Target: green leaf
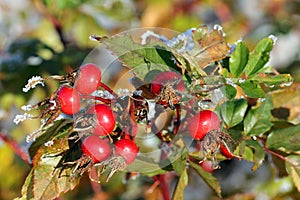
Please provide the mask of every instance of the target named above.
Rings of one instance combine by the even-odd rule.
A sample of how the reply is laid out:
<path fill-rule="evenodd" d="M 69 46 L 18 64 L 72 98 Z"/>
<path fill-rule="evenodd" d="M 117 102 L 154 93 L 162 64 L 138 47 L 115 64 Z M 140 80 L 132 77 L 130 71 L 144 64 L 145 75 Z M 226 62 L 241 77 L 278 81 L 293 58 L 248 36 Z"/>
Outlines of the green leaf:
<path fill-rule="evenodd" d="M 227 99 L 234 99 L 237 93 L 237 91 L 235 87 L 231 85 L 226 85 L 221 88 L 222 91 L 225 95 Z"/>
<path fill-rule="evenodd" d="M 192 162 L 190 162 L 191 167 L 196 171 L 198 175 L 202 177 L 202 178 L 208 185 L 217 195 L 219 197 L 221 197 L 221 188 L 218 181 L 211 173 L 204 171 L 200 165 Z"/>
<path fill-rule="evenodd" d="M 286 150 L 295 151 L 299 151 L 300 149 L 300 125 L 296 125 L 296 126 L 293 125 L 287 128 L 277 129 L 271 132 L 268 136 L 266 144 L 268 148 L 275 149 L 282 147 L 286 149 Z"/>
<path fill-rule="evenodd" d="M 287 157 L 286 158 L 286 167 L 287 171 L 292 178 L 295 185 L 299 193 L 300 191 L 300 156 L 298 155 L 292 155 Z"/>
<path fill-rule="evenodd" d="M 273 124 L 270 121 L 271 116 L 272 118 L 271 111 L 273 108 L 273 104 L 272 100 L 270 96 L 266 96 L 265 100 L 264 101 L 260 106 L 256 108 L 252 108 L 247 114 L 244 120 L 244 131 L 248 136 L 257 135 L 263 134 L 271 128 Z"/>
<path fill-rule="evenodd" d="M 293 79 L 291 75 L 289 74 L 282 74 L 274 75 L 259 73 L 261 74 L 255 74 L 249 79 L 257 83 L 263 83 L 269 86 L 273 86 L 283 84 L 287 84 L 287 85 L 292 83 Z"/>
<path fill-rule="evenodd" d="M 120 34 L 113 37 L 107 37 L 99 39 L 101 43 L 103 43 L 106 47 L 108 49 L 114 54 L 118 57 L 119 61 L 121 61 L 123 65 L 132 68 L 136 68 L 134 72 L 141 73 L 141 79 L 147 74 L 145 69 L 152 70 L 157 69 L 159 70 L 172 68 L 176 68 L 176 64 L 172 59 L 173 55 L 170 50 L 168 50 L 165 44 L 161 42 L 162 43 L 142 45 L 134 41 L 133 40 L 130 35 L 124 35 Z"/>
<path fill-rule="evenodd" d="M 248 49 L 244 44 L 243 42 L 238 42 L 233 53 L 232 54 L 229 60 L 229 65 L 230 73 L 231 73 L 233 77 L 240 77 L 243 72 L 248 61 L 249 54 L 249 50 Z"/>
<path fill-rule="evenodd" d="M 250 140 L 246 140 L 245 143 L 246 141 L 246 146 L 247 146 L 254 150 L 253 160 L 254 164 L 252 167 L 252 170 L 255 171 L 260 167 L 263 162 L 265 158 L 266 153 L 265 152 L 263 148 L 259 143 L 258 141 Z"/>
<path fill-rule="evenodd" d="M 137 157 L 133 163 L 127 167 L 127 170 L 131 172 L 138 172 L 144 175 L 151 177 L 157 175 L 167 173 L 165 172 L 169 171 L 161 167 L 159 163 L 155 162 L 153 159 L 137 156 Z"/>
<path fill-rule="evenodd" d="M 259 41 L 255 48 L 250 54 L 248 62 L 245 68 L 245 70 L 246 76 L 250 76 L 255 74 L 261 71 L 265 65 L 269 60 L 270 56 L 270 51 L 272 50 L 274 43 L 274 41 L 269 37 L 267 38 L 265 38 Z"/>
<path fill-rule="evenodd" d="M 72 128 L 70 122 L 72 121 L 63 119 L 61 120 L 54 121 L 53 124 L 47 127 L 43 130 L 42 131 L 40 136 L 36 138 L 36 140 L 30 145 L 29 150 L 29 154 L 31 159 L 33 159 L 33 158 L 40 147 L 44 145 L 47 142 L 53 139 L 53 138 L 62 137 L 69 133 L 69 132 L 71 129 Z"/>
<path fill-rule="evenodd" d="M 186 168 L 182 171 L 182 172 L 178 181 L 175 187 L 174 194 L 173 192 L 172 199 L 175 200 L 184 200 L 184 190 L 185 188 L 188 184 L 188 176 Z"/>
<path fill-rule="evenodd" d="M 61 193 L 65 193 L 70 190 L 73 190 L 79 182 L 79 178 L 72 180 L 70 178 L 70 174 L 74 168 L 65 168 L 61 173 L 60 169 L 56 168 L 60 161 L 62 157 L 63 152 L 61 148 L 61 142 L 57 141 L 50 147 L 42 146 L 38 151 L 34 158 L 33 163 L 33 167 L 24 184 L 22 190 L 22 199 L 54 199 L 60 196 Z"/>
<path fill-rule="evenodd" d="M 243 91 L 248 97 L 255 98 L 260 98 L 265 96 L 265 93 L 259 84 L 255 83 L 254 82 L 250 80 L 245 80 L 247 81 L 237 83 L 243 90 Z"/>
<path fill-rule="evenodd" d="M 243 119 L 247 109 L 248 105 L 246 100 L 244 99 L 234 99 L 236 100 L 232 100 L 224 102 L 220 107 L 222 118 L 228 127 L 232 127 L 240 123 Z"/>

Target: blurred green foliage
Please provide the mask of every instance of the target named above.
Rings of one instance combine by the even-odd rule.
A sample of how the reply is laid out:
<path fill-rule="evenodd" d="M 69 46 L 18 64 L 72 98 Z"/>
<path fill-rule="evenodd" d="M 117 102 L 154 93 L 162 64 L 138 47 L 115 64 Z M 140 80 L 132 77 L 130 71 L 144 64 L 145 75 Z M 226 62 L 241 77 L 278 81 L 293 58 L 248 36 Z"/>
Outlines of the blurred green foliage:
<path fill-rule="evenodd" d="M 162 27 L 180 31 L 202 24 L 212 25 L 220 23 L 227 34 L 227 41 L 234 42 L 242 37 L 248 46 L 253 47 L 262 38 L 272 34 L 278 37 L 278 42 L 271 53 L 271 64 L 281 72 L 291 73 L 297 83 L 300 79 L 300 41 L 299 36 L 300 26 L 299 22 L 300 2 L 295 0 L 238 1 L 182 0 L 153 1 L 147 0 L 136 1 L 132 0 L 27 0 L 10 1 L 6 0 L 0 2 L 0 130 L 1 134 L 17 141 L 24 150 L 27 146 L 25 139 L 26 135 L 39 127 L 39 121 L 27 121 L 17 126 L 12 122 L 15 115 L 20 112 L 20 107 L 30 102 L 36 102 L 51 93 L 56 87 L 55 83 L 49 83 L 46 88 L 23 93 L 22 89 L 28 79 L 34 75 L 64 74 L 80 66 L 84 59 L 96 43 L 88 39 L 91 34 L 106 35 L 112 35 L 132 28 L 145 27 Z M 1 160 L 0 171 L 0 199 L 11 199 L 20 195 L 21 187 L 30 168 L 5 142 L 0 141 L 0 156 Z M 126 185 L 122 184 L 119 177 L 117 185 L 104 185 L 102 189 L 97 186 L 90 187 L 88 179 L 81 181 L 80 188 L 68 196 L 68 193 L 63 199 L 88 199 L 94 197 L 99 199 L 112 198 L 136 198 L 144 195 L 148 199 L 157 199 L 161 195 L 154 190 L 151 196 L 142 192 L 132 192 L 140 187 L 130 182 Z M 271 198 L 282 199 L 292 191 L 288 187 L 292 183 L 292 179 L 281 177 L 275 180 L 272 176 L 264 180 L 257 178 L 250 179 L 255 183 L 252 188 L 227 188 L 224 193 L 229 196 L 238 191 L 246 194 L 236 197 L 240 199 L 255 199 L 249 192 L 253 192 L 255 196 L 267 195 Z M 288 93 L 294 100 L 293 104 L 299 108 L 299 100 L 292 91 Z M 147 179 L 142 179 L 138 182 L 143 184 L 145 188 L 149 188 L 151 181 Z M 237 171 L 244 175 L 250 173 L 235 167 Z M 199 185 L 195 188 L 190 187 L 187 191 L 198 191 Z M 218 174 L 226 173 L 228 168 L 224 167 Z M 201 190 L 205 199 L 210 193 Z M 274 104 L 283 105 L 284 103 L 277 99 Z M 271 167 L 267 166 L 261 170 L 269 171 Z M 191 182 L 202 184 L 197 178 Z M 293 111 L 294 119 L 300 112 Z M 131 192 L 122 193 L 125 187 Z M 222 177 L 228 181 L 231 177 Z M 240 177 L 239 173 L 234 176 Z M 286 191 L 281 189 L 287 187 Z"/>

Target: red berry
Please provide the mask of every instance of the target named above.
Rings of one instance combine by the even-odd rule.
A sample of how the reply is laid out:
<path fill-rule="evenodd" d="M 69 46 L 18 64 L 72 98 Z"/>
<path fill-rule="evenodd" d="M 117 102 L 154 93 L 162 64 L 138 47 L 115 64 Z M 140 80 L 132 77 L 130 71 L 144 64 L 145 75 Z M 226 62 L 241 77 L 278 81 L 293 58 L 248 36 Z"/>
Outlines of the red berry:
<path fill-rule="evenodd" d="M 80 67 L 78 73 L 75 84 L 75 87 L 79 93 L 87 95 L 93 93 L 98 87 L 101 81 L 102 76 L 101 71 L 97 65 L 90 63 L 89 63 Z"/>
<path fill-rule="evenodd" d="M 115 143 L 116 153 L 117 154 L 125 158 L 126 160 L 126 164 L 131 164 L 136 158 L 138 152 L 138 148 L 136 144 L 132 141 L 128 139 L 122 139 L 120 140 L 119 140 Z"/>
<path fill-rule="evenodd" d="M 157 76 L 155 76 L 152 82 L 151 87 L 152 92 L 154 95 L 158 95 L 159 94 L 161 90 L 163 85 L 169 82 L 172 83 L 178 81 L 178 83 L 175 83 L 176 89 L 177 90 L 181 92 L 184 92 L 185 86 L 181 76 L 178 73 L 169 71 L 159 73 Z"/>
<path fill-rule="evenodd" d="M 213 130 L 218 130 L 220 127 L 220 121 L 218 117 L 213 111 L 207 110 L 203 110 L 193 116 L 188 122 L 188 131 L 189 133 L 192 137 L 193 138 L 197 140 L 202 140 L 208 132 L 212 131 Z"/>
<path fill-rule="evenodd" d="M 235 156 L 226 145 L 222 144 L 220 144 L 220 150 L 221 154 L 225 156 L 227 158 L 231 158 L 235 157 Z"/>
<path fill-rule="evenodd" d="M 95 127 L 94 130 L 94 134 L 100 136 L 106 136 L 110 134 L 114 129 L 116 124 L 116 120 L 115 119 L 114 114 L 110 107 L 104 104 L 97 104 L 89 109 L 88 112 L 90 114 L 96 113 L 98 123 Z"/>
<path fill-rule="evenodd" d="M 80 96 L 78 92 L 73 88 L 68 86 L 61 86 L 57 93 L 57 99 L 60 105 L 61 112 L 66 113 L 64 114 L 71 115 L 77 113 L 80 109 Z"/>
<path fill-rule="evenodd" d="M 202 168 L 203 170 L 210 173 L 214 172 L 215 168 L 214 170 L 213 165 L 211 161 L 206 160 L 204 161 L 199 162 L 199 164 Z"/>
<path fill-rule="evenodd" d="M 111 154 L 111 148 L 107 140 L 100 139 L 99 137 L 95 136 L 89 136 L 85 138 L 82 143 L 82 152 L 92 158 L 95 163 L 101 162 L 107 159 Z"/>

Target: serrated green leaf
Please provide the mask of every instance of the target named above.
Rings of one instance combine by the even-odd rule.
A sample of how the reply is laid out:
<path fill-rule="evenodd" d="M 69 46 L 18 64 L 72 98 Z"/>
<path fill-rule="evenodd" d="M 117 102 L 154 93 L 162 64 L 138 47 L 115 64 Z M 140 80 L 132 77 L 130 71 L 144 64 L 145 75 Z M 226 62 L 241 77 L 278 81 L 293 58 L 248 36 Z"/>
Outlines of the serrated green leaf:
<path fill-rule="evenodd" d="M 246 81 L 238 83 L 237 84 L 242 88 L 244 93 L 249 97 L 254 98 L 261 98 L 265 96 L 265 93 L 259 84 L 255 83 L 254 82 L 250 80 L 246 80 Z"/>
<path fill-rule="evenodd" d="M 60 194 L 74 189 L 79 182 L 79 178 L 72 180 L 70 179 L 70 175 L 74 167 L 66 168 L 62 171 L 58 168 L 56 168 L 60 161 L 62 157 L 63 149 L 66 144 L 63 144 L 59 141 L 54 141 L 54 144 L 51 146 L 41 146 L 35 156 L 33 162 L 33 167 L 24 184 L 22 190 L 22 199 L 54 199 L 60 196 Z"/>
<path fill-rule="evenodd" d="M 61 120 L 54 121 L 52 125 L 51 125 L 44 130 L 42 130 L 41 134 L 38 138 L 37 136 L 36 140 L 30 145 L 29 150 L 29 154 L 31 159 L 33 159 L 35 155 L 39 148 L 47 142 L 57 137 L 62 137 L 68 133 L 71 129 L 71 121 L 63 119 Z"/>
<path fill-rule="evenodd" d="M 103 38 L 99 41 L 102 43 L 114 54 L 117 56 L 124 66 L 131 68 L 137 68 L 133 70 L 143 70 L 139 72 L 144 76 L 147 70 L 146 69 L 150 70 L 157 69 L 162 70 L 160 69 L 176 68 L 176 64 L 172 58 L 173 54 L 171 52 L 164 43 L 142 45 L 134 41 L 133 40 L 130 35 L 124 35 L 120 34 L 113 37 L 109 37 Z"/>
<path fill-rule="evenodd" d="M 274 42 L 271 38 L 267 37 L 269 38 L 263 38 L 263 39 L 259 41 L 254 50 L 250 53 L 248 62 L 245 68 L 245 70 L 246 76 L 250 76 L 255 74 L 261 71 L 265 65 L 269 60 L 270 56 L 270 53 L 273 47 L 274 43 Z"/>
<path fill-rule="evenodd" d="M 208 185 L 217 195 L 219 197 L 221 197 L 221 188 L 217 179 L 210 173 L 203 170 L 201 166 L 195 163 L 191 162 L 190 163 L 191 167 L 196 171 L 198 175 L 202 177 L 202 178 Z"/>
<path fill-rule="evenodd" d="M 225 123 L 228 127 L 232 127 L 240 123 L 243 119 L 247 109 L 248 105 L 246 100 L 244 99 L 234 99 L 236 100 L 232 100 L 224 102 L 221 106 L 220 104 L 220 109 L 222 117 Z"/>
<path fill-rule="evenodd" d="M 257 83 L 263 83 L 269 86 L 273 86 L 283 84 L 291 84 L 293 80 L 292 76 L 289 74 L 282 74 L 274 75 L 266 74 L 260 73 L 262 74 L 256 74 L 252 76 L 249 80 L 251 80 Z"/>
<path fill-rule="evenodd" d="M 291 125 L 290 127 L 279 129 L 277 129 L 271 132 L 268 136 L 266 144 L 267 147 L 272 149 L 276 149 L 282 147 L 286 149 L 286 150 L 295 151 L 299 151 L 300 149 L 300 125 L 295 125 L 297 126 Z"/>
<path fill-rule="evenodd" d="M 263 162 L 265 158 L 266 153 L 265 152 L 263 148 L 259 143 L 258 141 L 250 140 L 246 140 L 245 143 L 246 141 L 246 146 L 251 147 L 249 148 L 253 149 L 254 153 L 253 158 L 254 165 L 252 166 L 252 170 L 255 171 L 260 167 Z"/>
<path fill-rule="evenodd" d="M 172 197 L 173 200 L 184 200 L 184 190 L 185 188 L 188 184 L 188 176 L 186 168 L 182 171 L 182 172 L 176 185 Z"/>
<path fill-rule="evenodd" d="M 295 185 L 299 193 L 300 191 L 300 156 L 298 155 L 292 155 L 287 157 L 286 158 L 286 167 L 287 171 L 292 178 Z"/>
<path fill-rule="evenodd" d="M 270 96 L 266 96 L 266 97 L 263 103 L 258 107 L 253 109 L 253 108 L 248 112 L 244 120 L 244 131 L 248 136 L 257 135 L 263 134 L 271 128 L 273 124 L 270 121 L 271 116 L 272 118 L 271 111 L 273 108 L 273 104 L 272 100 Z"/>
<path fill-rule="evenodd" d="M 239 42 L 236 46 L 234 51 L 231 56 L 229 60 L 229 65 L 230 73 L 231 73 L 233 77 L 240 77 L 242 73 L 243 73 L 247 63 L 248 62 L 249 52 L 248 48 L 245 46 L 243 42 Z"/>

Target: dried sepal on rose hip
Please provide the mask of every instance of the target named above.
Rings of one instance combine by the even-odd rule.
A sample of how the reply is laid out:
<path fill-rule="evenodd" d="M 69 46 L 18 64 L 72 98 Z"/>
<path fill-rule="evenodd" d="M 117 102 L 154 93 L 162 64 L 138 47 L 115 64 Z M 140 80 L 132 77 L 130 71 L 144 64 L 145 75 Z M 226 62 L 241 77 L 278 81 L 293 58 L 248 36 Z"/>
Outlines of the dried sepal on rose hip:
<path fill-rule="evenodd" d="M 219 130 L 220 126 L 220 122 L 219 118 L 216 113 L 210 110 L 203 110 L 201 111 L 188 120 L 187 124 L 188 128 L 188 131 L 191 137 L 196 140 L 201 140 L 205 137 L 207 133 L 213 130 Z"/>
<path fill-rule="evenodd" d="M 151 91 L 158 101 L 158 103 L 162 104 L 166 106 L 171 106 L 169 107 L 173 108 L 175 103 L 176 105 L 179 101 L 178 92 L 184 92 L 185 88 L 184 82 L 179 74 L 175 72 L 169 71 L 164 71 L 166 72 L 162 72 L 155 76 L 151 84 Z"/>

